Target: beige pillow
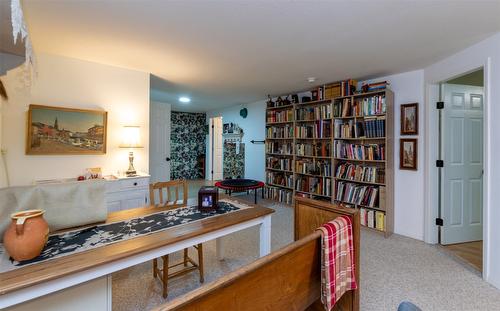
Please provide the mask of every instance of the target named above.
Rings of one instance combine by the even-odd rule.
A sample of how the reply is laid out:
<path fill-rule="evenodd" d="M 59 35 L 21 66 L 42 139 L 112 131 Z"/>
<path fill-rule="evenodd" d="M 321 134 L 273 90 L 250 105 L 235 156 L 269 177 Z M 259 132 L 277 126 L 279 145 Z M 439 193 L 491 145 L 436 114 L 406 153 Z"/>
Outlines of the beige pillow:
<path fill-rule="evenodd" d="M 45 210 L 44 217 L 48 223 L 51 231 L 53 231 L 105 221 L 107 217 L 107 210 L 105 198 L 105 181 L 99 180 L 73 182 L 4 188 L 0 189 L 0 239 L 3 240 L 3 234 L 11 222 L 10 215 L 15 212 L 24 210 L 35 209 L 40 209 Z"/>

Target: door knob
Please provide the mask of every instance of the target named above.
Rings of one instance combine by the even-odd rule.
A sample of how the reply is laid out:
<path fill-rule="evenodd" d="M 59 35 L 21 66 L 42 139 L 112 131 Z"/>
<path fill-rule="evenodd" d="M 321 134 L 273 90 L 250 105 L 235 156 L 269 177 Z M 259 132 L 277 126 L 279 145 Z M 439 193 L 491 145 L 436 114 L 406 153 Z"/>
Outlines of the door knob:
<path fill-rule="evenodd" d="M 167 162 L 171 160 L 170 157 L 166 157 L 166 160 Z"/>

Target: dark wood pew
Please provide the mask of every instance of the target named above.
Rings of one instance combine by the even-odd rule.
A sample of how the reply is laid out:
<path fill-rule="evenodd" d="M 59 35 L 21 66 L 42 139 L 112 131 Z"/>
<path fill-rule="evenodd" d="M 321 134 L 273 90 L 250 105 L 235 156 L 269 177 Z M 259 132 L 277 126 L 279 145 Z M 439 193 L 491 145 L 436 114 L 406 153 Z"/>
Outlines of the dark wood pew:
<path fill-rule="evenodd" d="M 356 274 L 359 282 L 359 215 L 357 211 L 338 207 L 329 204 L 307 199 L 297 198 L 295 205 L 295 242 L 254 262 L 228 274 L 187 294 L 158 307 L 154 310 L 197 310 L 201 311 L 238 310 L 325 310 L 319 301 L 320 295 L 320 267 L 321 261 L 320 254 L 321 248 L 320 233 L 313 230 L 320 225 L 341 215 L 352 217 L 356 266 Z M 359 290 L 347 292 L 342 296 L 337 305 L 344 310 L 359 311 Z"/>

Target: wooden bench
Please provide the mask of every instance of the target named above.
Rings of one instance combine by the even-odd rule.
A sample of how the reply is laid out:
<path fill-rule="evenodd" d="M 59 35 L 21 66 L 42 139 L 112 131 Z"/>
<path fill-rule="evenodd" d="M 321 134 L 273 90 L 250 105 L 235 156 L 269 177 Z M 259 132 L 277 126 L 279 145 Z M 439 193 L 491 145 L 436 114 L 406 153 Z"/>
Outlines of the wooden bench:
<path fill-rule="evenodd" d="M 250 311 L 259 310 L 325 310 L 319 300 L 320 296 L 321 260 L 320 256 L 321 246 L 320 233 L 314 231 L 319 225 L 342 215 L 351 217 L 353 224 L 353 229 L 357 280 L 359 285 L 359 236 L 360 232 L 359 213 L 355 210 L 338 207 L 327 203 L 301 198 L 296 198 L 295 207 L 295 237 L 297 241 L 271 254 L 226 275 L 187 294 L 160 306 L 154 310 L 201 310 L 205 311 L 228 310 Z M 348 292 L 341 297 L 334 310 L 359 310 L 359 289 Z"/>

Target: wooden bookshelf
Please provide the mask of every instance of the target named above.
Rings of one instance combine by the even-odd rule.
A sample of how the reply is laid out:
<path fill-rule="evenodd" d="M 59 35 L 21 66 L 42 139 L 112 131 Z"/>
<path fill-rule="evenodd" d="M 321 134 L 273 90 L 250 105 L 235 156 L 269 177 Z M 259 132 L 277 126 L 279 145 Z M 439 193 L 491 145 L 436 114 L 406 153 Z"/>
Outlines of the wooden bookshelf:
<path fill-rule="evenodd" d="M 384 230 L 368 227 L 387 236 L 392 234 L 394 227 L 394 189 L 393 185 L 394 149 L 393 133 L 394 115 L 393 93 L 388 89 L 383 90 L 318 100 L 275 107 L 266 107 L 266 196 L 290 204 L 295 196 L 299 196 L 336 203 L 347 207 L 359 209 L 364 213 L 370 211 L 376 219 L 375 212 L 383 213 L 384 223 Z M 383 98 L 385 110 L 361 111 L 354 115 L 348 114 L 336 114 L 338 103 L 349 100 L 353 104 L 376 97 Z M 349 184 L 353 187 L 367 187 L 364 189 L 378 189 L 372 202 L 361 202 L 355 203 L 337 195 L 339 183 Z M 336 175 L 339 165 L 349 165 L 381 175 L 374 178 L 383 176 L 384 180 L 342 178 Z M 370 134 L 379 129 L 375 136 L 367 133 L 356 133 L 350 137 L 342 136 L 336 137 L 335 128 L 336 124 L 349 122 L 353 125 L 370 126 Z M 338 156 L 336 143 L 355 146 L 371 156 L 361 157 Z M 277 111 L 284 115 L 284 110 L 294 113 L 286 120 L 269 118 Z M 278 183 L 270 177 L 276 174 L 290 177 L 287 183 Z M 291 144 L 290 148 L 276 148 L 280 144 Z M 278 132 L 282 133 L 287 132 L 290 136 L 271 135 Z M 385 123 L 383 130 L 372 125 L 380 126 L 382 119 Z M 278 165 L 278 160 L 288 165 Z M 329 183 L 328 192 L 323 188 Z M 293 132 L 289 132 L 289 127 L 293 127 Z M 379 199 L 383 191 L 383 200 Z M 383 157 L 377 156 L 383 153 Z M 287 130 L 280 129 L 287 127 Z"/>
<path fill-rule="evenodd" d="M 367 227 L 390 237 L 394 229 L 394 189 L 393 185 L 394 165 L 393 154 L 394 138 L 394 112 L 393 93 L 388 89 L 383 90 L 334 98 L 333 104 L 334 115 L 333 120 L 334 135 L 333 144 L 334 148 L 333 161 L 333 173 L 334 178 L 333 201 L 344 206 L 359 209 L 363 217 L 368 218 L 368 213 L 373 213 L 368 219 L 375 223 L 383 218 L 383 230 L 377 229 L 376 223 Z M 362 192 L 364 188 L 364 193 L 370 193 L 375 197 L 371 204 L 363 200 L 352 200 L 353 194 Z M 352 177 L 338 176 L 339 171 L 346 172 L 348 167 Z M 347 101 L 349 101 L 352 108 L 346 109 Z M 339 155 L 339 150 L 345 151 L 346 154 Z M 383 175 L 383 181 L 373 179 L 382 178 Z M 356 169 L 358 173 L 353 173 Z"/>
<path fill-rule="evenodd" d="M 266 108 L 266 130 L 265 147 L 266 153 L 265 157 L 266 165 L 266 182 L 265 193 L 266 197 L 272 199 L 289 204 L 293 203 L 293 199 L 294 171 L 293 173 L 294 155 L 293 149 L 294 143 L 294 104 L 290 104 L 279 106 Z"/>

